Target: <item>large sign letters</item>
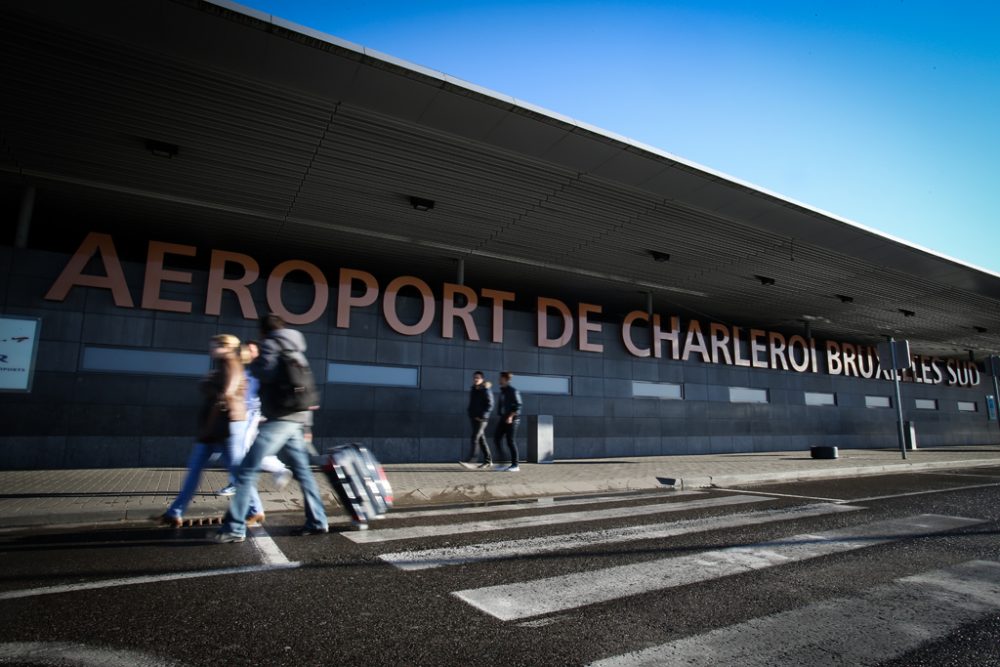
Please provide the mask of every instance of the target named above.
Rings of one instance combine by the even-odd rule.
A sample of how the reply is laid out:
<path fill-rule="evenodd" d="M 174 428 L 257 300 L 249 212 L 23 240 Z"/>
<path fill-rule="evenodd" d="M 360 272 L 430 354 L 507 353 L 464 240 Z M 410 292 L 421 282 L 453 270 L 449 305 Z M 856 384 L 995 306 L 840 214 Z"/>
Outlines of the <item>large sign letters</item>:
<path fill-rule="evenodd" d="M 920 383 L 972 386 L 980 383 L 980 372 L 972 361 L 913 355 L 909 368 L 898 371 L 881 366 L 876 347 L 828 340 L 821 346 L 812 338 L 712 322 L 705 326 L 701 321 L 636 310 L 626 314 L 618 330 L 624 347 L 632 357 L 692 361 L 760 369 L 818 373 L 870 379 L 890 379 L 898 372 L 902 380 Z M 335 327 L 350 330 L 352 311 L 380 303 L 382 316 L 391 329 L 404 336 L 421 336 L 438 322 L 442 338 L 451 339 L 460 333 L 469 341 L 482 340 L 473 315 L 480 306 L 490 304 L 490 342 L 503 344 L 505 305 L 516 300 L 514 292 L 442 283 L 438 300 L 433 287 L 417 276 L 401 275 L 382 286 L 374 275 L 364 270 L 339 267 L 336 287 L 333 291 L 321 266 L 302 260 L 287 260 L 277 265 L 265 279 L 266 307 L 294 326 L 312 323 L 327 315 L 331 292 L 335 292 Z M 108 290 L 116 306 L 127 309 L 136 307 L 112 238 L 108 234 L 88 233 L 44 297 L 61 302 L 77 287 Z M 584 303 L 568 304 L 559 299 L 538 295 L 536 302 L 536 346 L 547 349 L 562 349 L 575 340 L 576 350 L 598 354 L 604 351 L 605 322 L 601 322 L 602 305 Z M 257 260 L 242 253 L 212 249 L 209 253 L 204 313 L 219 316 L 224 295 L 237 299 L 243 318 L 254 319 L 259 316 L 250 289 L 262 278 Z M 191 314 L 193 302 L 162 297 L 163 283 L 192 284 L 191 272 L 168 268 L 172 257 L 198 257 L 197 247 L 150 240 L 148 247 L 140 308 Z M 304 311 L 287 308 L 282 291 L 287 277 L 294 272 L 304 276 L 313 288 L 312 302 Z M 400 314 L 403 294 L 415 297 L 416 311 Z M 825 363 L 820 363 L 819 347 Z"/>

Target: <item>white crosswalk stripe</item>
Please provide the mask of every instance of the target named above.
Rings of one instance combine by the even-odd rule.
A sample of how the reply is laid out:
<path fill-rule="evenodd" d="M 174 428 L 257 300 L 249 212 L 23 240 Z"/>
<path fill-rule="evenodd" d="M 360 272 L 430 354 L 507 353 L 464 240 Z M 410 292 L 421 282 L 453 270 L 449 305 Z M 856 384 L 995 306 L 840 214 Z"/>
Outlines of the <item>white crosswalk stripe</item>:
<path fill-rule="evenodd" d="M 825 503 L 800 507 L 741 513 L 723 516 L 611 529 L 443 548 L 382 554 L 379 558 L 404 570 L 416 570 L 540 554 L 610 544 L 673 537 L 686 534 L 814 517 L 835 513 L 857 511 L 862 507 Z"/>
<path fill-rule="evenodd" d="M 262 526 L 256 526 L 249 531 L 252 537 L 250 543 L 259 555 L 260 559 L 264 565 L 275 566 L 285 566 L 289 564 L 289 560 L 276 544 L 273 539 Z"/>
<path fill-rule="evenodd" d="M 394 511 L 383 517 L 392 520 L 422 518 L 440 516 L 451 516 L 558 508 L 569 506 L 586 505 L 619 502 L 628 502 L 655 498 L 666 499 L 684 496 L 705 495 L 706 491 L 686 490 L 665 490 L 651 493 L 574 498 L 569 500 L 560 500 L 553 497 L 546 497 L 516 502 L 506 502 L 487 505 L 429 510 Z"/>
<path fill-rule="evenodd" d="M 915 649 L 926 642 L 945 637 L 963 625 L 1000 610 L 1000 563 L 993 561 L 971 561 L 955 566 L 904 578 L 876 588 L 856 598 L 840 598 L 816 603 L 803 608 L 764 617 L 632 653 L 595 662 L 592 667 L 635 667 L 669 665 L 701 666 L 738 665 L 745 667 L 764 667 L 770 665 L 815 665 L 836 663 L 847 665 L 875 665 Z"/>
<path fill-rule="evenodd" d="M 571 512 L 473 522 L 383 529 L 362 532 L 344 533 L 345 537 L 357 543 L 375 543 L 406 539 L 422 538 L 553 525 L 635 517 L 708 508 L 712 508 L 763 502 L 774 502 L 772 497 L 739 494 L 684 502 L 664 503 L 585 511 Z"/>
<path fill-rule="evenodd" d="M 931 534 L 983 523 L 978 519 L 929 515 L 883 521 L 862 526 L 810 534 L 802 534 L 761 544 L 710 551 L 688 556 L 662 559 L 511 584 L 459 591 L 452 594 L 469 604 L 501 620 L 514 620 L 551 613 L 640 594 L 853 550 L 908 537 Z"/>

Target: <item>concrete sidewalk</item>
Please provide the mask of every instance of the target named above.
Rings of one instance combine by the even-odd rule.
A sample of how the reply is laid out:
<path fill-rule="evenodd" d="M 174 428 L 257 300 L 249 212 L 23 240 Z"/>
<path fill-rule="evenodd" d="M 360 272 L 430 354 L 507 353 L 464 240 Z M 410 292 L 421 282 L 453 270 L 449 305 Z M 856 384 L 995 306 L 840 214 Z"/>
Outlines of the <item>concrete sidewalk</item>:
<path fill-rule="evenodd" d="M 474 503 L 528 497 L 614 492 L 660 488 L 688 488 L 723 487 L 798 480 L 848 477 L 940 469 L 1000 466 L 1000 445 L 930 449 L 908 452 L 908 459 L 902 460 L 899 450 L 841 450 L 839 460 L 811 459 L 808 451 L 651 457 L 559 461 L 548 464 L 521 464 L 521 473 L 469 470 L 457 464 L 390 464 L 385 466 L 395 493 L 396 507 L 427 505 L 437 503 Z M 182 483 L 183 468 L 0 471 L 0 528 L 22 526 L 145 521 L 164 512 Z M 203 476 L 201 486 L 185 517 L 196 520 L 221 516 L 229 501 L 214 495 L 228 480 L 223 469 L 210 469 Z M 267 474 L 261 478 L 260 490 L 267 514 L 301 510 L 301 495 L 295 482 L 279 492 Z M 337 505 L 325 480 L 319 476 L 327 507 Z M 343 520 L 343 513 L 336 509 L 330 514 L 333 522 Z"/>

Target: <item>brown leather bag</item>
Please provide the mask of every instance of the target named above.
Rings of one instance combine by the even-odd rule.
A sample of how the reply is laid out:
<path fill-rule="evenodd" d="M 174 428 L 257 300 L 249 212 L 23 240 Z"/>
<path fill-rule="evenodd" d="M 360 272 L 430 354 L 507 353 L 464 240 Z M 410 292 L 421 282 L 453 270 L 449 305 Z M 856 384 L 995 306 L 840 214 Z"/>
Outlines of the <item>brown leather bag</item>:
<path fill-rule="evenodd" d="M 201 412 L 203 416 L 199 421 L 198 441 L 207 444 L 214 444 L 226 441 L 230 436 L 230 420 L 225 400 L 221 397 L 217 397 L 211 401 L 207 401 Z"/>

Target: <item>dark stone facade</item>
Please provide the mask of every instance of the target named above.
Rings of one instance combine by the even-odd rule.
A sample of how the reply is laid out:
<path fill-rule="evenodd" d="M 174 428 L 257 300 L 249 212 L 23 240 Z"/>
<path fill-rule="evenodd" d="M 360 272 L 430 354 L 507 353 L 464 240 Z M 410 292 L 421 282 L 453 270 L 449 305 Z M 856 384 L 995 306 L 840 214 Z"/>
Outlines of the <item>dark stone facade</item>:
<path fill-rule="evenodd" d="M 609 324 L 591 340 L 604 343 L 604 353 L 541 349 L 535 345 L 535 313 L 506 310 L 504 344 L 466 341 L 459 326 L 454 340 L 442 339 L 438 323 L 422 336 L 407 337 L 390 330 L 377 305 L 353 311 L 350 331 L 335 328 L 335 292 L 322 319 L 302 327 L 323 398 L 315 429 L 318 448 L 350 440 L 365 442 L 386 462 L 454 461 L 468 452 L 468 425 L 464 412 L 470 373 L 481 368 L 492 382 L 503 368 L 518 374 L 570 377 L 570 395 L 525 394 L 525 413 L 553 415 L 556 458 L 575 458 L 800 450 L 816 444 L 860 448 L 896 446 L 896 410 L 865 407 L 865 395 L 892 396 L 892 382 L 707 364 L 634 358 L 623 348 L 618 327 Z M 76 287 L 61 304 L 43 299 L 69 255 L 0 247 L 0 313 L 43 319 L 33 389 L 30 394 L 0 394 L 0 468 L 183 466 L 194 430 L 197 378 L 164 374 L 94 372 L 82 369 L 84 349 L 93 346 L 205 354 L 210 335 L 230 332 L 244 339 L 256 337 L 256 323 L 243 319 L 235 298 L 225 297 L 221 317 L 202 316 L 207 274 L 195 271 L 192 285 L 164 284 L 163 296 L 192 302 L 194 315 L 115 307 L 107 290 Z M 984 444 L 997 441 L 997 423 L 988 421 L 985 397 L 993 391 L 986 376 L 972 389 L 907 383 L 901 387 L 905 417 L 915 423 L 920 446 Z M 419 367 L 419 388 L 326 384 L 327 363 L 338 362 Z M 683 400 L 632 397 L 633 380 L 682 384 Z M 292 311 L 303 311 L 311 304 L 312 286 L 285 285 L 285 303 Z M 766 388 L 769 403 L 730 403 L 729 387 Z M 124 263 L 133 300 L 141 301 L 143 266 Z M 806 406 L 804 392 L 834 392 L 837 406 Z M 483 305 L 474 313 L 482 338 L 489 339 L 490 311 Z M 415 321 L 420 305 L 416 299 L 401 301 L 400 317 Z M 266 310 L 263 281 L 252 286 L 259 311 Z M 913 401 L 920 398 L 937 399 L 938 410 L 917 410 Z M 976 402 L 976 412 L 959 412 L 958 401 Z M 523 430 L 518 437 L 526 450 Z"/>

